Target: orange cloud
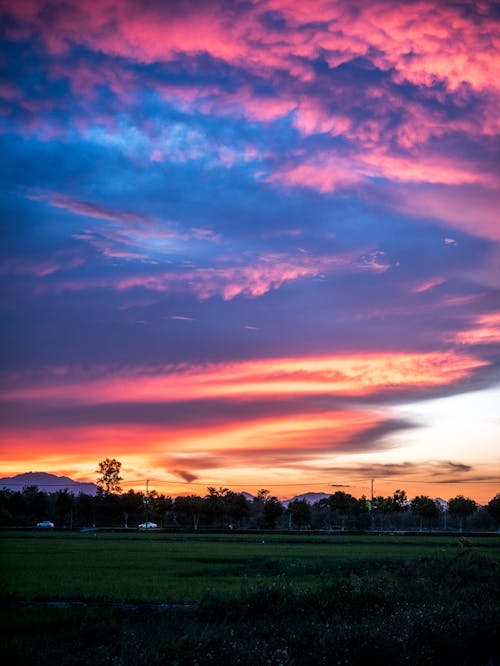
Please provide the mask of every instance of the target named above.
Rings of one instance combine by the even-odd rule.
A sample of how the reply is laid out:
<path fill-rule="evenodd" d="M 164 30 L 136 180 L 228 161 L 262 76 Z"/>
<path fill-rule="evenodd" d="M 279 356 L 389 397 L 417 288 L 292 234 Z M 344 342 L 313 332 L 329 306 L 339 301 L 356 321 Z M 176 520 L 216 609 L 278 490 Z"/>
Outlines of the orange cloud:
<path fill-rule="evenodd" d="M 460 332 L 453 336 L 453 341 L 459 344 L 469 345 L 488 344 L 500 343 L 500 312 L 494 312 L 476 317 L 473 322 L 471 328 Z"/>
<path fill-rule="evenodd" d="M 67 376 L 25 387 L 13 387 L 3 391 L 0 395 L 7 400 L 44 400 L 67 404 L 77 401 L 82 404 L 97 404 L 127 401 L 177 401 L 216 398 L 243 398 L 251 396 L 336 395 L 354 397 L 376 395 L 382 392 L 450 385 L 489 363 L 472 356 L 450 351 L 446 352 L 361 354 L 317 357 L 288 358 L 199 365 L 184 365 L 114 371 L 110 369 L 96 369 L 99 376 L 71 378 L 72 370 L 68 369 Z"/>
<path fill-rule="evenodd" d="M 281 477 L 293 479 L 309 469 L 313 470 L 312 478 L 319 476 L 316 467 L 328 461 L 332 464 L 332 457 L 343 452 L 354 452 L 371 449 L 384 435 L 409 426 L 405 423 L 389 424 L 385 427 L 385 416 L 379 412 L 358 409 L 343 409 L 321 414 L 293 414 L 277 418 L 272 416 L 219 425 L 208 429 L 194 424 L 183 428 L 127 424 L 116 425 L 42 429 L 28 432 L 20 428 L 3 432 L 5 444 L 0 472 L 8 473 L 17 467 L 25 467 L 27 462 L 38 470 L 54 471 L 70 466 L 78 468 L 83 476 L 92 472 L 97 461 L 111 452 L 134 469 L 164 480 L 165 484 L 178 482 L 179 475 L 189 482 L 197 480 L 206 485 L 213 478 L 225 483 L 229 472 L 234 483 L 237 478 L 249 483 L 266 473 L 277 481 Z"/>

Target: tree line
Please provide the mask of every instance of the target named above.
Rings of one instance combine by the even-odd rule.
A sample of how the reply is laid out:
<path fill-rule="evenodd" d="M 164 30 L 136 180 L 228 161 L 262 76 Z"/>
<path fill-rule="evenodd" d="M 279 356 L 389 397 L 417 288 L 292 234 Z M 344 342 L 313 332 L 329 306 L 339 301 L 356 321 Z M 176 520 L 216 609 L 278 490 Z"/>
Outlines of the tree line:
<path fill-rule="evenodd" d="M 449 500 L 446 512 L 429 497 L 420 495 L 409 501 L 404 490 L 397 490 L 393 495 L 369 500 L 364 496 L 357 498 L 345 492 L 338 491 L 312 505 L 301 499 L 294 500 L 285 506 L 267 490 L 262 489 L 252 499 L 226 488 L 209 487 L 205 496 L 193 494 L 174 498 L 152 491 L 147 493 L 131 490 L 120 492 L 101 490 L 95 496 L 82 493 L 75 495 L 65 490 L 47 493 L 33 485 L 20 491 L 0 490 L 0 526 L 33 526 L 43 520 L 51 520 L 57 527 L 71 529 L 87 527 L 114 527 L 133 528 L 146 521 L 155 522 L 159 527 L 191 529 L 208 528 L 249 529 L 389 530 L 462 529 L 485 530 L 500 528 L 500 493 L 482 508 L 472 499 L 459 495 Z"/>
<path fill-rule="evenodd" d="M 409 501 L 405 491 L 399 489 L 389 496 L 378 496 L 368 500 L 364 495 L 359 498 L 339 490 L 312 505 L 303 499 L 295 499 L 285 506 L 266 489 L 261 489 L 253 499 L 226 488 L 208 487 L 205 496 L 191 494 L 173 499 L 154 490 L 145 492 L 130 490 L 122 493 L 121 463 L 114 458 L 108 458 L 98 463 L 97 494 L 93 495 L 82 493 L 75 495 L 65 489 L 49 494 L 32 485 L 19 491 L 0 490 L 0 526 L 29 526 L 48 519 L 58 527 L 71 529 L 76 528 L 105 526 L 130 528 L 145 522 L 153 522 L 162 527 L 180 528 L 281 529 L 372 530 L 397 529 L 465 529 L 468 520 L 468 528 L 483 529 L 500 528 L 500 494 L 495 495 L 484 508 L 471 499 L 460 495 L 450 499 L 446 511 L 428 496 L 420 495 Z"/>

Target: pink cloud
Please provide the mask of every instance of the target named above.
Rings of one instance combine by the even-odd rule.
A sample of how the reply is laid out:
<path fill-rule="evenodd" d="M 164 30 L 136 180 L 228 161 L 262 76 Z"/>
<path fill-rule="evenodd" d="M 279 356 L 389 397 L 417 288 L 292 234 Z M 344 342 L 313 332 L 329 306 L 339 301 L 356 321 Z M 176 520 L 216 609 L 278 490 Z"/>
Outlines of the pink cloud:
<path fill-rule="evenodd" d="M 452 185 L 475 184 L 481 184 L 489 186 L 498 186 L 499 180 L 497 175 L 479 170 L 477 165 L 464 163 L 459 164 L 453 159 L 422 151 L 414 155 L 405 156 L 394 154 L 390 154 L 380 150 L 375 150 L 368 154 L 360 154 L 356 157 L 359 162 L 359 170 L 367 176 L 374 177 L 384 177 L 394 181 Z"/>
<path fill-rule="evenodd" d="M 345 134 L 352 128 L 352 121 L 348 116 L 340 114 L 332 113 L 325 109 L 322 104 L 322 100 L 309 97 L 300 102 L 295 114 L 294 125 L 305 135 L 309 135 L 321 133 L 327 133 L 333 136 Z"/>
<path fill-rule="evenodd" d="M 279 358 L 198 365 L 179 364 L 175 366 L 130 368 L 122 370 L 96 367 L 93 372 L 64 368 L 62 372 L 25 384 L 24 378 L 10 377 L 9 386 L 1 392 L 3 398 L 11 400 L 37 400 L 54 402 L 59 405 L 78 404 L 97 404 L 127 402 L 163 402 L 221 398 L 240 399 L 275 396 L 340 395 L 352 397 L 369 396 L 408 388 L 414 390 L 450 385 L 490 364 L 474 356 L 453 351 L 414 353 L 396 352 L 389 353 L 357 353 L 315 357 Z M 498 325 L 498 316 L 488 323 Z"/>
<path fill-rule="evenodd" d="M 341 155 L 298 152 L 281 164 L 274 162 L 266 181 L 288 187 L 305 187 L 325 193 L 359 186 L 372 179 L 383 178 L 397 183 L 398 210 L 432 217 L 479 236 L 498 239 L 500 233 L 491 218 L 499 212 L 493 201 L 499 178 L 490 164 L 482 164 L 447 151 L 446 138 L 457 132 L 485 148 L 499 129 L 500 62 L 495 47 L 500 33 L 494 10 L 489 4 L 415 1 L 402 6 L 389 0 L 368 2 L 269 0 L 241 5 L 214 1 L 141 4 L 128 0 L 83 1 L 54 5 L 47 0 L 20 0 L 3 11 L 10 16 L 6 34 L 12 39 L 40 38 L 54 58 L 49 67 L 49 79 L 67 78 L 75 95 L 91 100 L 100 85 L 108 86 L 123 107 L 138 82 L 128 63 L 168 63 L 206 53 L 249 74 L 231 92 L 215 83 L 185 84 L 148 81 L 151 88 L 187 112 L 201 112 L 267 123 L 287 116 L 302 136 L 321 134 L 343 137 L 347 145 Z M 320 57 L 332 68 L 362 57 L 385 74 L 385 84 L 367 83 L 359 90 L 349 83 L 328 86 L 327 77 L 319 78 L 313 65 Z M 39 114 L 51 115 L 55 102 L 47 98 L 20 102 L 33 116 L 24 121 L 26 131 L 46 133 L 47 139 L 64 131 L 53 122 L 43 124 Z M 101 68 L 93 68 L 80 57 L 69 64 L 59 57 L 75 45 L 112 57 Z M 446 190 L 430 186 L 459 186 L 484 188 L 486 200 L 460 201 Z M 421 200 L 410 202 L 400 184 L 421 183 L 429 186 Z M 191 150 L 170 150 L 180 162 L 198 158 L 208 148 L 201 145 Z M 217 164 L 230 169 L 238 160 L 232 152 L 215 150 Z M 158 161 L 169 159 L 169 150 L 150 145 L 147 159 Z M 419 96 L 408 100 L 398 86 L 407 82 L 419 88 Z M 284 18 L 278 29 L 263 20 L 270 9 Z M 246 82 L 253 77 L 265 78 L 270 84 L 265 93 Z M 18 102 L 18 91 L 5 87 L 5 101 Z M 453 117 L 445 109 L 450 98 L 455 109 Z M 80 212 L 84 212 L 86 202 L 80 202 Z M 85 120 L 75 120 L 83 128 Z"/>
<path fill-rule="evenodd" d="M 276 254 L 266 254 L 251 263 L 234 264 L 223 266 L 183 269 L 178 272 L 170 271 L 133 275 L 115 279 L 99 279 L 83 281 L 68 281 L 60 282 L 53 287 L 57 292 L 74 291 L 96 288 L 113 289 L 119 291 L 126 291 L 137 288 L 158 292 L 186 292 L 193 293 L 202 301 L 219 295 L 228 302 L 238 296 L 257 297 L 296 280 L 339 271 L 349 271 L 369 270 L 376 273 L 386 271 L 388 267 L 381 252 L 370 252 L 361 256 L 351 253 L 335 255 L 314 256 L 300 252 L 295 256 Z"/>
<path fill-rule="evenodd" d="M 7 11 L 18 21 L 9 27 L 9 38 L 25 38 L 31 31 L 40 33 L 51 53 L 65 52 L 71 43 L 83 44 L 97 51 L 142 62 L 166 62 L 181 54 L 208 53 L 214 57 L 258 71 L 264 67 L 267 71 L 286 70 L 298 78 L 311 76 L 311 71 L 300 59 L 315 59 L 321 52 L 335 66 L 344 60 L 366 55 L 370 50 L 370 56 L 378 67 L 396 72 L 396 77 L 426 86 L 441 80 L 453 91 L 465 83 L 476 88 L 497 88 L 500 77 L 492 36 L 498 35 L 498 27 L 487 6 L 467 15 L 458 4 L 419 1 L 401 7 L 388 0 L 379 0 L 369 4 L 362 2 L 314 2 L 305 8 L 293 0 L 272 0 L 233 8 L 218 2 L 195 3 L 191 2 L 137 6 L 132 0 L 91 2 L 82 0 L 44 12 L 46 3 L 33 0 L 13 3 Z M 261 17 L 268 10 L 281 11 L 286 21 L 286 30 L 262 25 Z"/>
<path fill-rule="evenodd" d="M 315 276 L 326 271 L 344 269 L 350 265 L 350 256 L 322 257 L 303 257 L 289 258 L 278 255 L 265 255 L 256 262 L 249 265 L 206 268 L 200 268 L 179 273 L 163 273 L 156 276 L 140 276 L 122 279 L 116 283 L 117 290 L 125 290 L 138 286 L 156 291 L 167 291 L 186 288 L 195 293 L 200 300 L 205 300 L 220 294 L 224 300 L 231 300 L 240 295 L 255 297 L 261 296 L 273 289 L 277 289 L 284 284 L 301 278 Z"/>
<path fill-rule="evenodd" d="M 476 317 L 469 328 L 461 331 L 452 337 L 453 342 L 465 345 L 490 344 L 496 344 L 500 343 L 500 312 L 493 312 L 481 315 Z"/>
<path fill-rule="evenodd" d="M 446 282 L 446 278 L 438 276 L 436 277 L 430 278 L 424 281 L 419 283 L 411 288 L 411 292 L 417 294 L 427 292 L 442 284 Z"/>
<path fill-rule="evenodd" d="M 146 223 L 151 220 L 147 216 L 138 214 L 128 211 L 109 207 L 82 200 L 76 199 L 62 194 L 54 193 L 40 193 L 32 192 L 27 195 L 27 198 L 36 201 L 43 201 L 56 208 L 61 208 L 77 215 L 81 215 L 98 219 L 102 219 L 119 222 L 139 222 Z"/>
<path fill-rule="evenodd" d="M 353 169 L 347 160 L 330 155 L 321 155 L 311 158 L 307 158 L 297 164 L 290 164 L 279 167 L 267 178 L 267 182 L 293 187 L 299 186 L 317 190 L 324 193 L 349 188 L 361 182 L 362 176 Z"/>
<path fill-rule="evenodd" d="M 38 261 L 21 258 L 11 258 L 0 263 L 0 275 L 29 275 L 40 278 L 65 270 L 76 268 L 83 265 L 85 262 L 84 258 L 74 255 L 70 256 L 63 253 L 55 253 L 53 257 L 44 261 Z"/>
<path fill-rule="evenodd" d="M 446 185 L 421 183 L 413 185 L 401 183 L 392 193 L 385 192 L 383 203 L 409 216 L 432 218 L 445 223 L 454 229 L 473 235 L 496 241 L 500 240 L 500 206 L 497 193 L 492 189 L 488 189 L 476 184 L 464 186 Z M 373 193 L 377 199 L 380 196 Z"/>

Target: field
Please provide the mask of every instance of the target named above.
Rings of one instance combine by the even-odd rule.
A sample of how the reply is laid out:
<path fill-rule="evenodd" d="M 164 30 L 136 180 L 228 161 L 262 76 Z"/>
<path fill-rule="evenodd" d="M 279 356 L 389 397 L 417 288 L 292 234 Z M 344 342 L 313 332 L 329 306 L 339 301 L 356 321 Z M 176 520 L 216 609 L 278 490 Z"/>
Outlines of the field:
<path fill-rule="evenodd" d="M 454 664 L 500 665 L 500 633 L 497 619 L 500 615 L 500 537 L 455 537 L 226 535 L 74 533 L 21 531 L 0 533 L 2 624 L 9 638 L 2 647 L 7 662 L 81 664 L 87 663 L 140 664 L 249 663 L 294 664 L 369 663 L 442 663 L 451 657 Z M 55 608 L 52 602 L 73 602 L 68 606 Z"/>

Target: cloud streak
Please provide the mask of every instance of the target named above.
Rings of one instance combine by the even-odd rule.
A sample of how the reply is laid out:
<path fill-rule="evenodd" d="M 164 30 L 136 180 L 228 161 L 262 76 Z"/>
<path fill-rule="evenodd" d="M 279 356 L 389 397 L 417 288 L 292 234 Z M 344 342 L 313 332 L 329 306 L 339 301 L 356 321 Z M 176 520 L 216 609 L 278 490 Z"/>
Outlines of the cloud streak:
<path fill-rule="evenodd" d="M 454 352 L 400 353 L 357 354 L 323 357 L 283 358 L 214 364 L 146 368 L 131 372 L 113 372 L 111 368 L 99 371 L 98 378 L 79 376 L 76 380 L 71 378 L 71 372 L 62 380 L 44 382 L 24 387 L 5 389 L 0 393 L 4 399 L 57 401 L 61 404 L 118 402 L 134 396 L 135 401 L 176 401 L 219 397 L 238 399 L 254 396 L 333 395 L 359 397 L 389 393 L 408 388 L 415 390 L 450 385 L 489 365 L 487 361 L 467 355 Z"/>

